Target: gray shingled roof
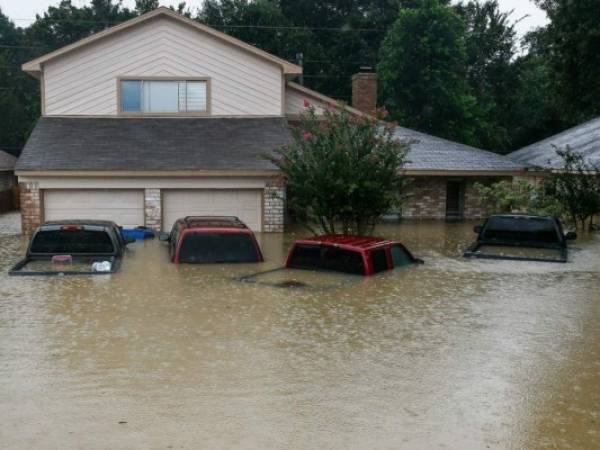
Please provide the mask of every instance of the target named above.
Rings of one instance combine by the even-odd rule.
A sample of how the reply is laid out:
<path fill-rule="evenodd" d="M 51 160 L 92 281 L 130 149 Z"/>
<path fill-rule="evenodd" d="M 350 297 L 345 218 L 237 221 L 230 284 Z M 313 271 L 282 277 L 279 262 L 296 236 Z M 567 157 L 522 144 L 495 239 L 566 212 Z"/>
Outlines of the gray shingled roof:
<path fill-rule="evenodd" d="M 17 160 L 18 159 L 14 156 L 4 151 L 0 150 L 0 171 L 10 171 L 14 170 L 15 164 Z"/>
<path fill-rule="evenodd" d="M 144 171 L 177 170 L 275 170 L 274 166 L 260 156 L 291 142 L 291 133 L 284 118 L 85 118 L 41 117 L 33 131 L 16 165 L 16 170 L 25 171 L 49 170 Z M 454 171 L 517 171 L 523 168 L 504 156 L 460 144 L 397 126 L 395 137 L 413 140 L 406 169 L 413 170 Z"/>
<path fill-rule="evenodd" d="M 519 171 L 523 169 L 522 165 L 515 163 L 505 156 L 454 142 L 402 127 L 396 127 L 394 134 L 396 138 L 414 141 L 407 156 L 408 162 L 405 167 L 409 170 L 455 171 L 479 171 L 504 172 Z"/>
<path fill-rule="evenodd" d="M 49 170 L 145 171 L 164 170 L 276 170 L 273 165 L 260 156 L 292 141 L 291 134 L 284 119 L 280 118 L 83 118 L 41 117 L 33 131 L 17 163 L 16 170 L 24 171 Z"/>
<path fill-rule="evenodd" d="M 600 117 L 592 120 L 536 143 L 511 153 L 509 157 L 516 162 L 546 169 L 560 169 L 563 167 L 562 160 L 556 153 L 555 146 L 563 150 L 567 145 L 574 151 L 583 155 L 587 163 L 593 165 L 600 165 Z"/>

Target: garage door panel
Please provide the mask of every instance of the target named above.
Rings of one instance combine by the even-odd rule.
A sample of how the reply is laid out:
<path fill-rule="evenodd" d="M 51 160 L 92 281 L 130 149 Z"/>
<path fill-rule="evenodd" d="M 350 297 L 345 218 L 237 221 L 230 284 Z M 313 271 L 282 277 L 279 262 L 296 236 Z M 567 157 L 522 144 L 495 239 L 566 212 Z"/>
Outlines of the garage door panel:
<path fill-rule="evenodd" d="M 256 189 L 252 190 L 220 189 L 222 190 L 199 189 L 195 190 L 163 190 L 163 229 L 167 231 L 171 229 L 174 222 L 179 218 L 192 215 L 216 215 L 237 216 L 255 231 L 260 231 L 262 222 L 262 191 Z"/>
<path fill-rule="evenodd" d="M 144 225 L 143 192 L 136 190 L 45 190 L 44 195 L 44 215 L 46 220 L 84 219 L 103 220 L 111 220 L 125 227 L 132 227 Z"/>

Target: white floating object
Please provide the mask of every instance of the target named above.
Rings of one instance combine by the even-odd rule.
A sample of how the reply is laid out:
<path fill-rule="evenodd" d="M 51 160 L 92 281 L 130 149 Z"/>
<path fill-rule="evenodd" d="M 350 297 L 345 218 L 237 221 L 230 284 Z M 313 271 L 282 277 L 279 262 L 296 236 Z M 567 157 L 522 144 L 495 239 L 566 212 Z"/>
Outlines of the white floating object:
<path fill-rule="evenodd" d="M 92 265 L 92 271 L 95 272 L 110 272 L 111 270 L 111 262 L 109 261 L 103 261 L 101 262 L 94 262 Z"/>

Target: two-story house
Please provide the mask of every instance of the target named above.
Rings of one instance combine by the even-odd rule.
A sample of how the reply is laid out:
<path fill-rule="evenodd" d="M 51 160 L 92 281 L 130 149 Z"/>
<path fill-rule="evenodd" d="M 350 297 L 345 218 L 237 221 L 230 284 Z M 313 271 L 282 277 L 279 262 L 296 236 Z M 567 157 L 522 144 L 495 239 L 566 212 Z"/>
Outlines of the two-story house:
<path fill-rule="evenodd" d="M 41 81 L 42 114 L 15 167 L 20 183 L 23 232 L 27 234 L 44 220 L 76 218 L 109 219 L 128 227 L 144 225 L 157 230 L 169 230 L 176 218 L 188 215 L 237 215 L 255 231 L 284 231 L 285 189 L 274 166 L 261 156 L 292 141 L 287 120 L 299 116 L 308 101 L 319 110 L 334 100 L 292 82 L 302 68 L 162 7 L 23 64 L 23 70 Z M 405 214 L 412 217 L 444 217 L 451 203 L 456 208 L 469 204 L 469 185 L 460 180 L 469 175 L 488 177 L 509 176 L 518 167 L 500 156 L 419 134 L 422 142 L 411 150 L 411 164 L 421 183 Z M 357 106 L 366 112 L 374 108 L 377 94 L 374 74 L 359 74 L 353 80 Z M 360 110 L 348 107 L 353 114 L 361 114 Z"/>

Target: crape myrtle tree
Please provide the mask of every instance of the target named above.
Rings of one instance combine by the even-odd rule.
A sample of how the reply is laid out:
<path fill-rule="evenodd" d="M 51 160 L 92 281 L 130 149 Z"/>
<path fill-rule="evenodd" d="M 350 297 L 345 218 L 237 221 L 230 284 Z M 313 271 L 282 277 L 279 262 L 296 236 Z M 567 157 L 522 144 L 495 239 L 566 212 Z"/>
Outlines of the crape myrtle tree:
<path fill-rule="evenodd" d="M 311 225 L 317 223 L 325 234 L 340 232 L 346 233 L 369 234 L 380 217 L 399 203 L 400 192 L 405 183 L 405 178 L 402 172 L 409 143 L 397 140 L 393 135 L 393 125 L 385 125 L 375 117 L 351 115 L 341 106 L 331 106 L 324 111 L 323 116 L 318 116 L 312 106 L 302 115 L 299 125 L 293 128 L 293 140 L 290 145 L 280 148 L 273 156 L 265 156 L 282 171 L 290 193 L 288 204 L 298 219 L 314 232 Z"/>

